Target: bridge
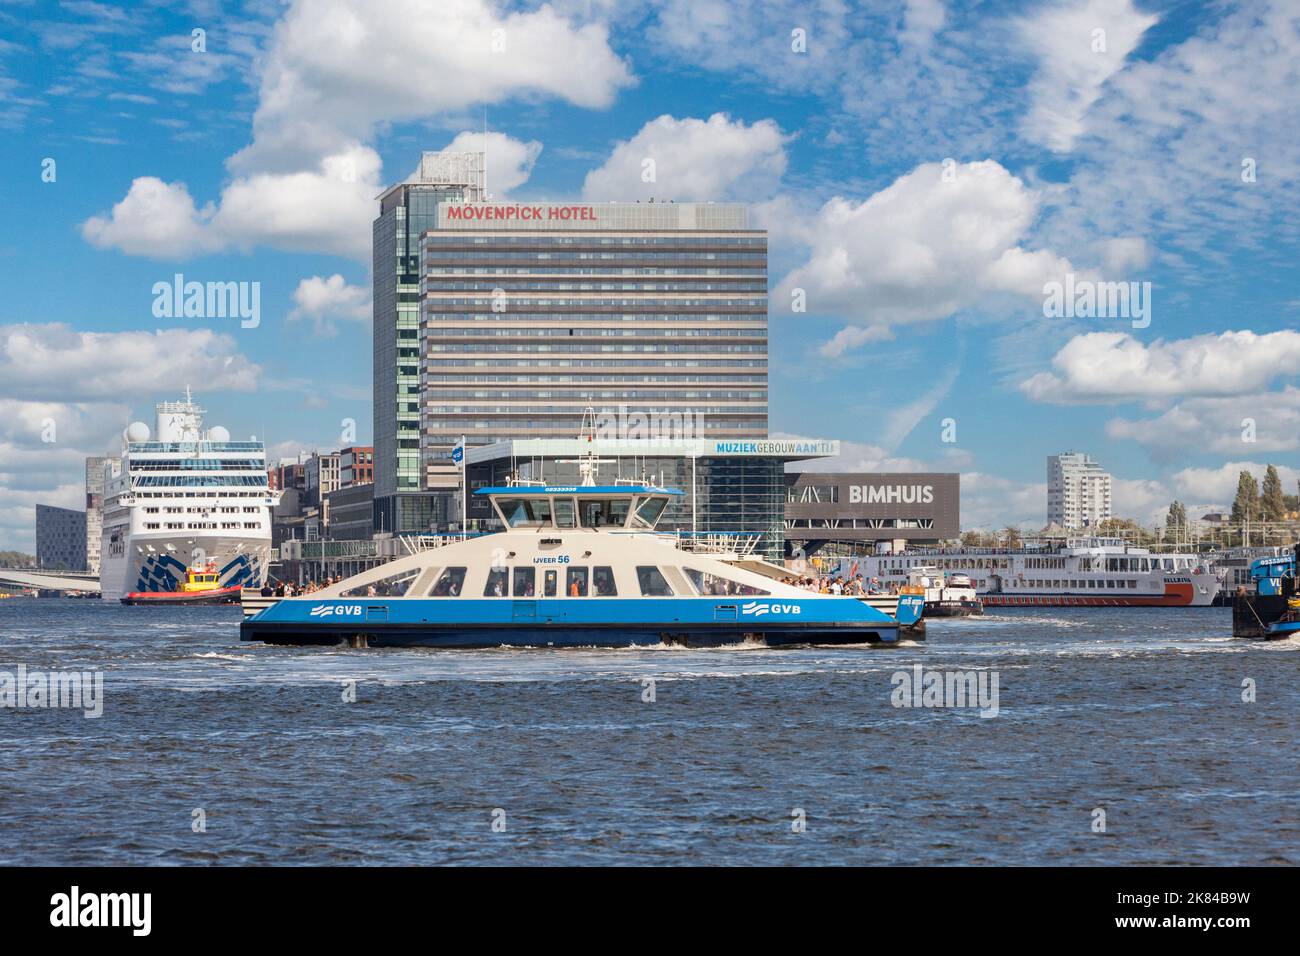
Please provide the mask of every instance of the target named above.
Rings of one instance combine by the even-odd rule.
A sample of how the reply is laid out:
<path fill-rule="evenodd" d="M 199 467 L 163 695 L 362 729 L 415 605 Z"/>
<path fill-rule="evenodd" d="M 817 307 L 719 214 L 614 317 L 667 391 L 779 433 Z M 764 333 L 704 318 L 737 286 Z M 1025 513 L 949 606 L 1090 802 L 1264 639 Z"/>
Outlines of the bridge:
<path fill-rule="evenodd" d="M 38 569 L 22 569 L 0 568 L 0 585 L 4 585 L 49 590 L 78 591 L 88 593 L 98 593 L 100 589 L 99 575 L 82 572 L 45 572 Z"/>

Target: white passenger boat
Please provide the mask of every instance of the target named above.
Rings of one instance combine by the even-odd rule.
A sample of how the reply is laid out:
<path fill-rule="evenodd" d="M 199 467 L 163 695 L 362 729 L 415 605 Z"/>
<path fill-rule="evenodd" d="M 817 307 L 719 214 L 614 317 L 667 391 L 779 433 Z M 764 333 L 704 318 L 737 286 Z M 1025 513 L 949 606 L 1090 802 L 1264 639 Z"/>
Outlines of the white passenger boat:
<path fill-rule="evenodd" d="M 1107 606 L 1144 607 L 1209 606 L 1220 588 L 1221 575 L 1194 554 L 1156 553 L 1116 538 L 1088 537 L 1063 539 L 1043 539 L 1015 549 L 977 548 L 923 549 L 853 558 L 865 575 L 886 585 L 903 586 L 914 566 L 925 564 L 942 574 L 965 573 L 985 608 L 1004 606 Z M 841 569 L 851 560 L 843 558 Z"/>
<path fill-rule="evenodd" d="M 649 485 L 575 486 L 509 486 L 483 489 L 506 530 L 424 551 L 367 571 L 307 595 L 283 599 L 247 617 L 241 625 L 241 640 L 288 644 L 350 644 L 354 646 L 432 646 L 436 647 L 567 646 L 853 644 L 898 641 L 902 629 L 918 623 L 922 599 L 903 597 L 893 617 L 854 597 L 814 594 L 703 553 L 678 549 L 675 536 L 655 533 L 655 524 L 677 491 Z"/>

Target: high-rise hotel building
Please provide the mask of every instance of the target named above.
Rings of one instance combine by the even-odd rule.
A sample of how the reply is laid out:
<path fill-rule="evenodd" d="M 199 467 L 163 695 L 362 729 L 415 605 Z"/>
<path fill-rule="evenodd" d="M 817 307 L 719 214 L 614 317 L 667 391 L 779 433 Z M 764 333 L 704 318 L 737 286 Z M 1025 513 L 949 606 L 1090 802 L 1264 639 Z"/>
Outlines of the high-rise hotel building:
<path fill-rule="evenodd" d="M 708 203 L 445 203 L 439 204 L 436 227 L 422 235 L 423 433 L 429 487 L 453 487 L 458 479 L 449 454 L 462 433 L 471 444 L 530 438 L 576 438 L 585 408 L 593 408 L 599 422 L 628 423 L 639 413 L 656 422 L 681 422 L 689 437 L 753 438 L 767 435 L 767 233 L 749 228 L 745 206 Z"/>
<path fill-rule="evenodd" d="M 688 424 L 699 438 L 761 438 L 767 435 L 767 235 L 749 227 L 745 206 L 719 203 L 633 202 L 486 202 L 482 154 L 426 154 L 417 173 L 381 196 L 381 218 L 375 222 L 375 530 L 420 530 L 447 520 L 460 478 L 450 453 L 462 434 L 472 446 L 512 439 L 575 438 L 588 406 L 603 418 L 635 422 L 637 414 Z"/>

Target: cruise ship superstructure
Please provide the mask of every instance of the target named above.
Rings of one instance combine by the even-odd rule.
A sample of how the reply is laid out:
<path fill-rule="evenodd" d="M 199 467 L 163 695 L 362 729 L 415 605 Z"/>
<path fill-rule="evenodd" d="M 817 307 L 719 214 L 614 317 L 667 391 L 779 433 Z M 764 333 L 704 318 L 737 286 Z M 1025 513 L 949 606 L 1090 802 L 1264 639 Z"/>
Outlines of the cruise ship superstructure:
<path fill-rule="evenodd" d="M 906 585 L 910 569 L 923 565 L 933 567 L 940 573 L 968 575 L 985 607 L 1033 605 L 1044 606 L 1209 606 L 1220 588 L 1220 575 L 1195 554 L 1156 553 L 1116 538 L 1090 537 L 1047 540 L 1012 549 L 980 548 L 929 549 L 841 559 L 841 573 L 847 573 L 853 564 L 866 579 L 876 578 L 882 584 Z"/>
<path fill-rule="evenodd" d="M 264 445 L 258 441 L 232 441 L 225 427 L 204 428 L 204 410 L 194 403 L 187 388 L 185 401 L 157 404 L 155 430 L 138 421 L 126 428 L 122 455 L 106 463 L 102 537 L 101 592 L 103 599 L 114 601 L 131 592 L 177 591 L 190 567 L 216 568 L 220 587 L 260 587 L 272 552 L 271 510 L 278 502 L 278 494 L 269 487 Z"/>

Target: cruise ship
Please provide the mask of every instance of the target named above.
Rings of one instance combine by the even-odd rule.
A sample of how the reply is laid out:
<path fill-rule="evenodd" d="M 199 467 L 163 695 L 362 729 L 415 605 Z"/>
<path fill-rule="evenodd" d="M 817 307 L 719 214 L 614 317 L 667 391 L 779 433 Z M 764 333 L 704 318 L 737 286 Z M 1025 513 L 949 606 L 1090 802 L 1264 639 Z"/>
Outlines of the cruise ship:
<path fill-rule="evenodd" d="M 1220 574 L 1195 554 L 1159 553 L 1130 545 L 1120 538 L 1088 537 L 1045 540 L 1014 549 L 957 548 L 920 550 L 840 559 L 840 574 L 861 574 L 867 579 L 874 578 L 884 585 L 907 585 L 909 571 L 924 564 L 942 573 L 967 575 L 985 607 L 1014 606 L 1210 606 L 1220 588 Z"/>
<path fill-rule="evenodd" d="M 180 591 L 190 569 L 216 570 L 218 587 L 260 587 L 272 552 L 271 510 L 278 502 L 278 494 L 269 487 L 263 442 L 231 440 L 228 430 L 220 426 L 204 429 L 204 410 L 194 403 L 187 387 L 185 401 L 158 403 L 154 431 L 142 422 L 132 423 L 123 433 L 123 455 L 105 463 L 100 590 L 104 601 L 116 601 L 132 593 Z"/>

